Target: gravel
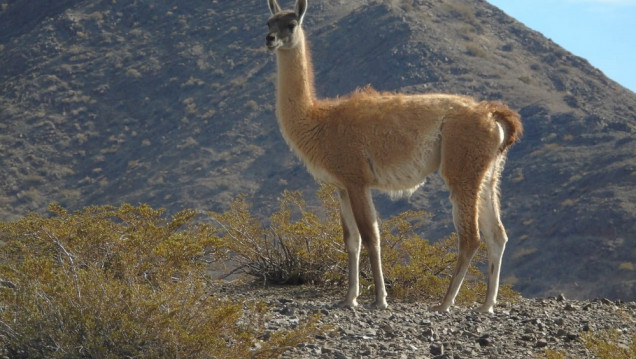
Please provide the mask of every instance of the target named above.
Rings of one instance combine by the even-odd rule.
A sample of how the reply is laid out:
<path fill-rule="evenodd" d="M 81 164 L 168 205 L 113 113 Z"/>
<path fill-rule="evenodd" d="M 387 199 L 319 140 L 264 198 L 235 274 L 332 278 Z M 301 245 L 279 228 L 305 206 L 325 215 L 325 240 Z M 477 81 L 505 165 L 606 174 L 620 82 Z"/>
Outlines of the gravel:
<path fill-rule="evenodd" d="M 296 327 L 310 315 L 320 314 L 320 323 L 332 329 L 315 336 L 309 341 L 287 351 L 280 358 L 323 358 L 327 359 L 364 358 L 397 358 L 401 359 L 440 358 L 529 358 L 544 357 L 545 350 L 562 351 L 569 357 L 584 358 L 593 357 L 583 344 L 580 338 L 582 333 L 613 329 L 618 330 L 621 343 L 628 346 L 636 327 L 636 302 L 624 302 L 601 299 L 587 301 L 569 300 L 562 295 L 554 298 L 540 299 L 522 298 L 514 303 L 504 303 L 497 306 L 494 314 L 479 313 L 466 305 L 457 305 L 448 313 L 432 312 L 428 307 L 434 303 L 402 302 L 389 297 L 389 310 L 370 309 L 362 303 L 357 309 L 343 308 L 335 305 L 343 294 L 336 290 L 307 286 L 258 288 L 242 286 L 222 289 L 225 295 L 236 300 L 261 300 L 270 307 L 267 329 L 272 331 Z M 362 296 L 361 303 L 368 299 Z"/>

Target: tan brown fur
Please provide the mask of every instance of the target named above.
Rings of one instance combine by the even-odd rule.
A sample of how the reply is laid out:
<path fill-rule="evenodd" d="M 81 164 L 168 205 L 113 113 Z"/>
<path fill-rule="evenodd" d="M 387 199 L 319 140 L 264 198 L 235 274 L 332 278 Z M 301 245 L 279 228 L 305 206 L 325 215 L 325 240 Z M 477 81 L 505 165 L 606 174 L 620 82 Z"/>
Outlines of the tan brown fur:
<path fill-rule="evenodd" d="M 333 184 L 339 188 L 344 237 L 349 255 L 349 290 L 344 305 L 357 306 L 360 244 L 364 244 L 370 255 L 376 290 L 376 307 L 387 307 L 380 257 L 379 234 L 370 189 L 380 189 L 395 195 L 408 195 L 424 182 L 427 175 L 438 169 L 450 190 L 454 222 L 459 235 L 459 261 L 446 296 L 438 310 L 447 310 L 453 303 L 469 263 L 479 244 L 481 228 L 487 241 L 491 263 L 488 294 L 482 310 L 492 311 L 497 293 L 501 259 L 507 238 L 499 217 L 498 183 L 507 150 L 521 136 L 522 128 L 519 115 L 502 104 L 494 102 L 478 102 L 467 96 L 440 94 L 418 94 L 412 95 L 378 92 L 368 86 L 344 97 L 332 99 L 316 99 L 314 90 L 312 65 L 301 24 L 307 5 L 306 0 L 297 0 L 294 11 L 282 11 L 276 0 L 267 0 L 273 16 L 269 19 L 268 47 L 277 53 L 278 78 L 276 112 L 283 137 L 316 179 Z"/>

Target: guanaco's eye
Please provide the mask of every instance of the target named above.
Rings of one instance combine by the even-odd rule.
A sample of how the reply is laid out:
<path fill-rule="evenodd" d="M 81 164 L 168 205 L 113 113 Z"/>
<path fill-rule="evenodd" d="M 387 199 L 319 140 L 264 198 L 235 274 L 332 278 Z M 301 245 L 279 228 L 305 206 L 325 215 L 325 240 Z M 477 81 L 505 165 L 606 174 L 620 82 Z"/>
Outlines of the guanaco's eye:
<path fill-rule="evenodd" d="M 296 23 L 291 23 L 287 25 L 288 30 L 293 31 L 297 25 Z"/>

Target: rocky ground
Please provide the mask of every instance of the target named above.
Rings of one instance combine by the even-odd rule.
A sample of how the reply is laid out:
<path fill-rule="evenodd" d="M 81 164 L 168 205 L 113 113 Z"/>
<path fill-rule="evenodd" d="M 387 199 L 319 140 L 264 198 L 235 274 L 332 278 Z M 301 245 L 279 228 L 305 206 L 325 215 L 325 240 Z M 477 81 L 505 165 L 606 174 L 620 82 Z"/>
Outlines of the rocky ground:
<path fill-rule="evenodd" d="M 520 299 L 514 303 L 499 304 L 494 314 L 479 313 L 466 305 L 459 305 L 451 309 L 451 313 L 440 313 L 429 310 L 430 303 L 408 303 L 389 298 L 390 306 L 388 310 L 374 310 L 364 306 L 368 298 L 361 298 L 361 307 L 354 309 L 340 308 L 336 304 L 342 294 L 336 290 L 311 287 L 286 287 L 256 288 L 225 290 L 226 294 L 236 299 L 259 298 L 271 307 L 267 330 L 273 331 L 294 327 L 310 315 L 320 313 L 320 324 L 332 327 L 330 331 L 315 336 L 313 341 L 305 343 L 286 352 L 281 358 L 404 358 L 545 358 L 547 350 L 559 352 L 569 358 L 593 358 L 593 354 L 585 348 L 581 338 L 586 333 L 614 329 L 618 330 L 618 345 L 627 348 L 636 329 L 636 302 L 618 302 L 602 299 L 587 301 L 568 300 L 562 296 L 545 299 Z"/>

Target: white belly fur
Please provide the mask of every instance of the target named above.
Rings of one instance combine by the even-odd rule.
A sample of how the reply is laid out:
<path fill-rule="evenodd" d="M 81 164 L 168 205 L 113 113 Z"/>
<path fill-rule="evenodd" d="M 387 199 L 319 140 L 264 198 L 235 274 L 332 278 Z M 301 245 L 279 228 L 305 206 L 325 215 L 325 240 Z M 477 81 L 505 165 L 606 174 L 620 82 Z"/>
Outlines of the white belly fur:
<path fill-rule="evenodd" d="M 373 168 L 376 179 L 376 184 L 374 188 L 388 193 L 394 199 L 411 196 L 420 186 L 424 184 L 427 176 L 438 168 L 440 164 L 441 153 L 440 142 L 440 136 L 437 134 L 420 142 L 419 148 L 415 151 L 415 155 L 407 161 L 394 165 L 381 167 L 375 166 Z"/>

